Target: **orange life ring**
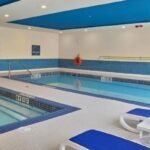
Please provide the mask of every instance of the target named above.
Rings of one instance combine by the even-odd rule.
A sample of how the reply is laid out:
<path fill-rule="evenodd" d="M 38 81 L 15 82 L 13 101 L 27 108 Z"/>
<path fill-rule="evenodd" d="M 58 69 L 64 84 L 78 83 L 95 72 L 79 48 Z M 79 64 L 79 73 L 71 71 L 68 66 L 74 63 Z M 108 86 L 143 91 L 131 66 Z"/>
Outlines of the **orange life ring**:
<path fill-rule="evenodd" d="M 80 66 L 82 63 L 83 62 L 79 55 L 77 55 L 74 60 L 74 64 L 78 66 Z"/>

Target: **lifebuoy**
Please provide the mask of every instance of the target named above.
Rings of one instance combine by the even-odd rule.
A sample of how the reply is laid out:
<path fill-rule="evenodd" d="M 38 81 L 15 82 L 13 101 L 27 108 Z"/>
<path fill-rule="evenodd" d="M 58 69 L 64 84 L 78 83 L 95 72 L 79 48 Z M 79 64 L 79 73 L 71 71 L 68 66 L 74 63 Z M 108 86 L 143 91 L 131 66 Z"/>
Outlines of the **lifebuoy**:
<path fill-rule="evenodd" d="M 77 55 L 74 60 L 74 64 L 78 66 L 80 66 L 82 63 L 83 62 L 79 55 Z"/>

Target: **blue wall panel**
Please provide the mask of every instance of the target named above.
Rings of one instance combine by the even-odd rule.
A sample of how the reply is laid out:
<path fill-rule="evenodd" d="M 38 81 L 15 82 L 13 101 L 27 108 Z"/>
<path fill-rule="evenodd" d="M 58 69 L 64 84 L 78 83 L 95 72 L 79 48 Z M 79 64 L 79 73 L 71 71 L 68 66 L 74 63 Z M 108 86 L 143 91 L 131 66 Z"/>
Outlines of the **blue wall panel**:
<path fill-rule="evenodd" d="M 123 73 L 140 74 L 150 75 L 150 62 L 127 62 L 111 61 L 104 61 L 88 60 L 84 60 L 82 65 L 79 67 L 75 65 L 74 66 L 73 60 L 69 59 L 60 59 L 59 62 L 59 67 L 63 68 L 67 68 L 82 69 L 92 70 L 99 71 L 103 71 L 114 72 Z"/>
<path fill-rule="evenodd" d="M 0 6 L 9 5 L 7 4 L 13 3 L 21 0 L 1 0 L 0 2 Z"/>
<path fill-rule="evenodd" d="M 58 67 L 58 59 L 20 59 L 14 60 L 16 59 L 12 59 L 8 60 L 0 60 L 0 68 L 1 72 L 3 70 L 8 70 L 9 67 L 9 63 L 11 63 L 11 70 L 16 70 L 28 68 L 28 69 L 32 69 L 45 68 Z"/>
<path fill-rule="evenodd" d="M 23 19 L 10 22 L 12 23 L 31 26 L 46 28 L 63 30 L 67 29 L 84 28 L 90 27 L 105 26 L 115 25 L 126 24 L 137 23 L 150 22 L 150 0 L 126 0 L 118 2 L 101 5 L 98 5 L 90 7 L 83 8 L 72 10 L 60 12 L 38 16 Z"/>
<path fill-rule="evenodd" d="M 9 63 L 11 63 L 11 70 L 16 70 L 28 68 L 29 69 L 47 68 L 51 68 L 58 67 L 65 68 L 82 69 L 87 70 L 104 71 L 111 72 L 126 73 L 137 74 L 141 74 L 150 75 L 150 62 L 127 62 L 109 61 L 104 61 L 88 60 L 84 60 L 82 65 L 78 67 L 73 62 L 73 60 L 69 59 L 29 59 L 20 59 L 18 60 L 13 59 L 9 60 L 0 60 L 0 71 L 7 70 L 8 70 L 9 66 Z"/>

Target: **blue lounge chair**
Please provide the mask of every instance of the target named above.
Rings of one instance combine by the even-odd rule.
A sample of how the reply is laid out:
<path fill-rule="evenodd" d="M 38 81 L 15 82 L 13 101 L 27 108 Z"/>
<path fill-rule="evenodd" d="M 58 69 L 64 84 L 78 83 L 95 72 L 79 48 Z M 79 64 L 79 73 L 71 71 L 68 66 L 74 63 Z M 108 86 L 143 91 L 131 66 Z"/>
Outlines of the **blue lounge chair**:
<path fill-rule="evenodd" d="M 136 133 L 140 132 L 137 130 L 137 125 L 143 121 L 144 120 L 150 117 L 150 109 L 145 109 L 137 108 L 135 109 L 134 109 L 122 115 L 121 114 L 120 121 L 121 125 L 126 129 L 132 132 Z"/>
<path fill-rule="evenodd" d="M 90 130 L 73 137 L 66 142 L 64 143 L 60 146 L 60 150 L 66 150 L 66 147 L 70 147 L 76 150 L 150 150 L 150 148 L 146 147 L 128 140 L 112 135 L 99 131 L 94 130 Z"/>

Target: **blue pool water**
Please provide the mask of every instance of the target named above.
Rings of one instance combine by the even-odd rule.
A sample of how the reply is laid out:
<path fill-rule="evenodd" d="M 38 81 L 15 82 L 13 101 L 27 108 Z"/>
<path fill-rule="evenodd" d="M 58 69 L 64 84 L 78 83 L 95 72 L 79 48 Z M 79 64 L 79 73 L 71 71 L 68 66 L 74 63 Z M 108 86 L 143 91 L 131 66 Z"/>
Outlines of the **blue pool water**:
<path fill-rule="evenodd" d="M 59 103 L 45 99 L 40 98 L 29 95 L 22 93 L 14 91 L 0 87 L 0 134 L 3 133 L 16 129 L 23 126 L 29 125 L 35 123 L 53 118 L 73 112 L 79 110 L 79 108 L 74 107 L 67 105 Z"/>
<path fill-rule="evenodd" d="M 0 96 L 0 126 L 2 126 L 13 123 L 23 120 L 30 118 L 31 118 L 43 115 L 46 113 L 48 113 L 47 111 L 40 109 L 36 107 L 32 106 L 22 103 L 21 103 L 17 101 L 12 100 L 14 99 L 7 98 L 3 96 Z"/>
<path fill-rule="evenodd" d="M 150 104 L 150 85 L 139 84 L 135 83 L 123 82 L 107 80 L 102 80 L 101 77 L 98 78 L 81 76 L 62 73 L 55 73 L 53 74 L 41 74 L 41 75 L 37 77 L 25 76 L 16 76 L 15 79 L 23 80 L 29 82 L 35 83 L 36 84 L 40 84 L 53 86 L 59 88 L 67 89 L 72 91 L 96 95 L 97 96 L 103 96 L 109 98 L 123 99 L 124 101 L 129 102 L 145 104 Z"/>

